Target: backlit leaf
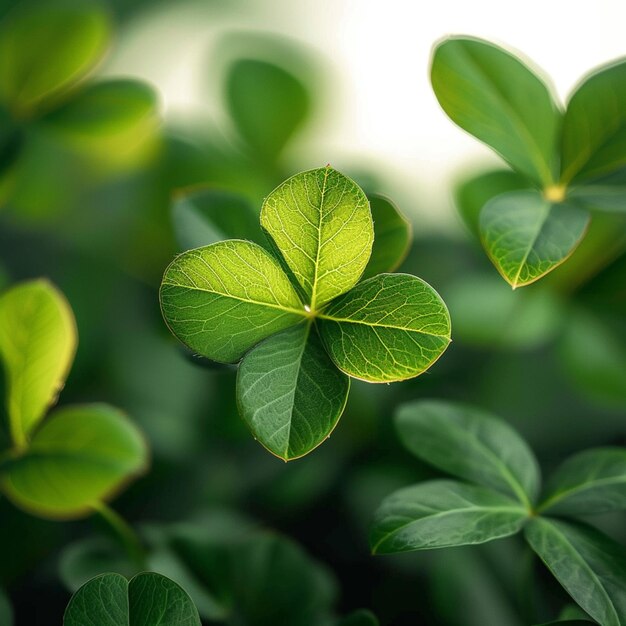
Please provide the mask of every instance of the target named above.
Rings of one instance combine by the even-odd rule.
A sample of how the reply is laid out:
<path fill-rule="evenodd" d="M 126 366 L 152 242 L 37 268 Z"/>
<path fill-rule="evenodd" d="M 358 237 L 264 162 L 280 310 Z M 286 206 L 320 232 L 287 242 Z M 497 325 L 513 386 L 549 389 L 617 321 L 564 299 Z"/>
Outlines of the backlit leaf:
<path fill-rule="evenodd" d="M 444 303 L 431 286 L 416 277 L 404 274 L 382 274 L 362 282 L 349 292 L 331 303 L 318 317 L 318 324 L 324 344 L 335 364 L 343 371 L 351 376 L 371 382 L 389 382 L 406 379 L 419 375 L 431 366 L 446 349 L 450 341 L 450 319 Z"/>

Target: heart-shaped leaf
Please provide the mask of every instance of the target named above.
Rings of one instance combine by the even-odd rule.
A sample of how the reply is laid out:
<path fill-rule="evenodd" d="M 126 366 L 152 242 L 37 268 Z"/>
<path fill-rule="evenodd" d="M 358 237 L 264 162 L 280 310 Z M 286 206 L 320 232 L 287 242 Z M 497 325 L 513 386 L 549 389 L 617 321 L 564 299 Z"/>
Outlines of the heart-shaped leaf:
<path fill-rule="evenodd" d="M 57 96 L 85 75 L 103 55 L 109 38 L 110 25 L 108 16 L 99 4 L 88 0 L 62 0 L 54 3 L 44 3 L 35 8 L 22 4 L 3 20 L 0 31 L 0 100 L 22 116 L 31 115 L 36 108 L 41 108 L 47 100 Z"/>
<path fill-rule="evenodd" d="M 276 260 L 260 246 L 247 241 L 229 240 L 186 252 L 178 256 L 165 271 L 160 292 L 161 306 L 164 318 L 172 332 L 193 350 L 210 359 L 222 362 L 236 362 L 249 349 L 261 340 L 302 320 L 307 314 L 294 288 Z"/>
<path fill-rule="evenodd" d="M 444 471 L 466 480 L 478 483 L 515 497 L 527 508 L 531 508 L 540 487 L 540 471 L 534 455 L 523 439 L 506 423 L 480 410 L 462 405 L 432 400 L 414 402 L 401 406 L 396 415 L 396 424 L 400 439 L 405 446 L 419 458 Z"/>
<path fill-rule="evenodd" d="M 626 622 L 626 552 L 623 547 L 591 527 L 538 517 L 531 520 L 524 531 L 528 542 L 557 579 L 575 601 L 594 619 L 604 626 L 623 626 Z"/>
<path fill-rule="evenodd" d="M 279 333 L 265 340 L 246 354 L 239 367 L 237 382 L 237 399 L 240 412 L 255 437 L 271 452 L 286 461 L 303 456 L 323 442 L 330 434 L 336 425 L 345 407 L 349 389 L 349 378 L 335 367 L 323 347 L 313 323 L 309 320 Z"/>
<path fill-rule="evenodd" d="M 480 231 L 484 246 L 493 263 L 501 274 L 514 288 L 527 285 L 537 280 L 565 261 L 574 250 L 584 235 L 589 222 L 589 212 L 569 202 L 554 203 L 534 191 L 518 191 L 498 196 L 487 203 L 480 214 Z"/>
<path fill-rule="evenodd" d="M 373 224 L 368 200 L 363 191 L 350 179 L 329 167 L 325 167 L 297 174 L 280 185 L 266 198 L 261 211 L 261 226 L 268 233 L 304 292 L 310 309 L 315 312 L 336 297 L 350 290 L 361 277 L 370 257 L 373 241 Z"/>
<path fill-rule="evenodd" d="M 560 121 L 560 115 L 549 90 L 541 79 L 517 58 L 499 47 L 482 40 L 464 37 L 447 37 L 434 50 L 431 72 L 432 85 L 440 104 L 449 117 L 462 128 L 493 148 L 519 172 L 539 185 L 547 185 L 553 183 L 553 171 L 555 160 L 556 136 Z"/>
<path fill-rule="evenodd" d="M 256 59 L 242 59 L 235 62 L 229 71 L 226 81 L 226 98 L 229 111 L 240 135 L 257 155 L 265 159 L 276 159 L 290 138 L 305 121 L 311 108 L 311 98 L 306 88 L 299 79 L 284 69 L 272 63 Z"/>
<path fill-rule="evenodd" d="M 552 514 L 579 515 L 586 515 L 626 509 L 626 449 L 618 448 L 599 448 L 584 451 L 565 461 L 548 482 L 544 499 L 539 509 Z"/>
<path fill-rule="evenodd" d="M 419 375 L 431 366 L 446 349 L 450 341 L 450 319 L 445 305 L 438 294 L 425 282 L 413 276 L 402 274 L 383 274 L 362 282 L 346 294 L 332 302 L 317 318 L 321 336 L 325 346 L 335 364 L 350 376 L 371 382 L 389 382 L 407 379 Z"/>
<path fill-rule="evenodd" d="M 262 243 L 262 237 L 258 216 L 244 197 L 230 192 L 212 189 L 201 189 L 182 195 L 175 199 L 172 208 L 172 219 L 176 237 L 181 249 L 186 250 L 201 247 L 227 239 L 236 238 Z"/>
<path fill-rule="evenodd" d="M 125 482 L 145 469 L 147 462 L 147 447 L 141 434 L 122 412 L 106 405 L 84 405 L 60 409 L 50 416 L 34 434 L 26 451 L 12 456 L 0 467 L 0 488 L 16 505 L 39 516 L 54 518 L 71 518 L 89 514 L 98 503 L 114 494 Z"/>
<path fill-rule="evenodd" d="M 93 579 L 80 588 L 72 598 L 64 615 L 64 626 L 85 626 L 89 624 L 98 624 L 98 626 L 201 626 L 199 615 L 193 603 L 185 591 L 173 581 L 159 574 L 148 572 L 137 575 L 129 581 L 119 574 L 104 574 Z"/>
<path fill-rule="evenodd" d="M 584 79 L 571 96 L 563 119 L 561 177 L 564 184 L 581 181 L 608 174 L 626 166 L 626 61 L 621 61 L 595 71 Z"/>
<path fill-rule="evenodd" d="M 13 441 L 18 448 L 26 447 L 29 436 L 44 416 L 48 408 L 55 402 L 69 372 L 76 351 L 77 333 L 73 313 L 64 296 L 53 286 L 45 280 L 35 280 L 17 285 L 0 296 L 0 353 L 7 381 L 7 405 Z"/>
<path fill-rule="evenodd" d="M 369 278 L 381 273 L 391 272 L 398 268 L 408 253 L 411 239 L 411 225 L 390 200 L 383 196 L 375 194 L 368 194 L 374 229 L 374 240 L 371 255 L 362 277 L 364 279 Z"/>
<path fill-rule="evenodd" d="M 434 480 L 401 489 L 386 498 L 376 512 L 370 537 L 370 544 L 373 554 L 384 554 L 482 543 L 514 534 L 521 529 L 528 518 L 528 513 L 523 506 L 508 497 L 486 488 L 447 480 Z"/>

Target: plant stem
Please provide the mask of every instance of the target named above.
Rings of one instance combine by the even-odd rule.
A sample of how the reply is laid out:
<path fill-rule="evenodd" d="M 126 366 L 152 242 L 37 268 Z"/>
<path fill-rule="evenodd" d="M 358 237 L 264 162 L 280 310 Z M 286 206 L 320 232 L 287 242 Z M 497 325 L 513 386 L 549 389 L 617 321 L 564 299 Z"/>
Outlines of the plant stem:
<path fill-rule="evenodd" d="M 128 556 L 132 562 L 140 571 L 145 569 L 146 565 L 146 555 L 144 547 L 138 536 L 130 525 L 114 510 L 104 503 L 98 503 L 92 506 L 107 523 L 119 538 Z"/>

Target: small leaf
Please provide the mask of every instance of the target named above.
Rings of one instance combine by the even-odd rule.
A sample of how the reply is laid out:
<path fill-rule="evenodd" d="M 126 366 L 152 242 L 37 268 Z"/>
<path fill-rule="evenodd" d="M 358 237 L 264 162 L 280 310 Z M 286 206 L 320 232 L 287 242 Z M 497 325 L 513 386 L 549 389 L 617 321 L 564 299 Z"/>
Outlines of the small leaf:
<path fill-rule="evenodd" d="M 548 484 L 543 502 L 540 506 L 540 510 L 553 514 L 578 515 L 586 515 L 626 509 L 626 449 L 618 448 L 600 448 L 587 450 L 572 457 L 564 462 L 552 477 Z"/>
<path fill-rule="evenodd" d="M 257 59 L 241 59 L 234 63 L 227 76 L 226 89 L 226 99 L 230 113 L 241 136 L 258 155 L 265 159 L 276 159 L 290 138 L 302 125 L 308 116 L 311 108 L 311 98 L 306 88 L 299 79 L 277 65 Z"/>
<path fill-rule="evenodd" d="M 555 159 L 555 142 L 560 116 L 551 94 L 542 80 L 516 57 L 501 48 L 482 40 L 464 37 L 447 37 L 434 50 L 431 72 L 432 85 L 440 104 L 449 117 L 462 128 L 490 146 L 521 174 L 540 185 L 552 184 L 553 180 L 553 167 Z"/>
<path fill-rule="evenodd" d="M 244 197 L 230 192 L 212 189 L 201 189 L 176 197 L 172 207 L 172 220 L 178 243 L 183 250 L 193 249 L 231 238 L 237 238 L 261 243 L 263 239 L 257 215 Z"/>
<path fill-rule="evenodd" d="M 118 574 L 103 574 L 91 580 L 78 590 L 71 599 L 64 616 L 63 626 L 86 626 L 86 624 L 97 624 L 101 626 L 201 626 L 199 615 L 193 603 L 185 591 L 173 581 L 159 574 L 148 572 L 144 572 L 129 580 Z"/>
<path fill-rule="evenodd" d="M 341 619 L 337 622 L 337 626 L 379 626 L 379 622 L 375 615 L 368 610 L 360 609 Z"/>
<path fill-rule="evenodd" d="M 271 452 L 286 461 L 300 457 L 308 453 L 328 438 L 339 420 L 346 404 L 349 388 L 349 378 L 335 367 L 322 345 L 312 321 L 308 321 L 276 334 L 260 343 L 245 356 L 239 367 L 237 382 L 237 399 L 240 412 L 256 439 Z"/>
<path fill-rule="evenodd" d="M 106 405 L 84 405 L 59 409 L 36 431 L 27 450 L 10 458 L 2 467 L 0 474 L 0 485 L 5 494 L 18 506 L 39 516 L 53 518 L 72 518 L 89 514 L 95 504 L 112 496 L 125 482 L 145 469 L 147 462 L 147 448 L 142 436 L 133 424 L 118 410 Z"/>
<path fill-rule="evenodd" d="M 425 400 L 402 405 L 396 415 L 396 424 L 401 442 L 416 456 L 444 471 L 469 481 L 475 482 L 513 496 L 529 509 L 538 494 L 540 483 L 540 474 L 538 464 L 532 452 L 524 440 L 505 422 L 477 409 L 463 405 L 431 400 Z"/>
<path fill-rule="evenodd" d="M 623 626 L 626 622 L 626 553 L 623 547 L 591 527 L 544 518 L 535 518 L 526 526 L 525 535 L 530 545 L 573 599 L 595 620 L 604 626 Z"/>
<path fill-rule="evenodd" d="M 362 277 L 364 279 L 369 278 L 381 273 L 394 271 L 403 261 L 409 250 L 411 238 L 411 226 L 409 222 L 389 199 L 379 195 L 372 194 L 368 196 L 373 221 L 374 233 L 374 241 L 370 258 Z"/>
<path fill-rule="evenodd" d="M 514 534 L 520 530 L 528 518 L 528 512 L 512 499 L 486 488 L 447 480 L 433 480 L 400 490 L 386 498 L 376 512 L 370 537 L 370 546 L 374 554 L 384 554 L 482 543 Z"/>
<path fill-rule="evenodd" d="M 562 142 L 561 179 L 564 184 L 582 181 L 595 177 L 608 174 L 626 166 L 626 60 L 599 69 L 585 77 L 569 99 L 563 121 Z"/>
<path fill-rule="evenodd" d="M 432 287 L 416 277 L 404 274 L 382 274 L 361 283 L 349 292 L 331 303 L 317 318 L 322 340 L 332 359 L 339 368 L 351 376 L 370 382 L 389 382 L 407 379 L 423 373 L 440 357 L 450 343 L 450 319 L 444 303 Z"/>
<path fill-rule="evenodd" d="M 512 191 L 516 191 L 529 188 L 529 181 L 512 170 L 494 170 L 477 175 L 462 182 L 454 189 L 454 198 L 457 209 L 466 226 L 476 237 L 480 237 L 479 226 L 479 216 L 482 209 L 489 200 L 501 194 Z"/>
<path fill-rule="evenodd" d="M 69 304 L 61 293 L 44 279 L 18 284 L 0 296 L 0 357 L 3 362 L 8 387 L 7 404 L 13 441 L 19 447 L 25 446 L 31 433 L 44 416 L 48 408 L 55 402 L 69 372 L 76 351 L 77 335 L 75 320 Z"/>
<path fill-rule="evenodd" d="M 163 316 L 171 331 L 191 349 L 212 360 L 223 362 L 237 362 L 247 350 L 265 338 L 304 319 L 306 312 L 294 288 L 276 260 L 260 246 L 247 241 L 229 240 L 186 252 L 178 256 L 166 269 L 160 291 L 160 299 Z"/>
<path fill-rule="evenodd" d="M 0 99 L 21 116 L 30 115 L 46 101 L 67 89 L 84 76 L 97 62 L 105 51 L 110 33 L 109 18 L 99 5 L 88 0 L 41 3 L 36 9 L 23 4 L 3 21 L 0 32 Z"/>
<path fill-rule="evenodd" d="M 297 174 L 280 185 L 266 198 L 261 211 L 261 226 L 270 236 L 305 293 L 311 310 L 315 311 L 353 287 L 361 276 L 370 257 L 373 240 L 373 224 L 368 200 L 362 190 L 350 179 L 329 167 L 325 167 Z"/>
<path fill-rule="evenodd" d="M 527 285 L 539 279 L 565 261 L 572 253 L 584 235 L 589 222 L 588 211 L 569 203 L 552 203 L 534 191 L 521 191 L 503 194 L 489 201 L 482 210 L 480 217 L 480 231 L 486 251 L 499 272 L 514 288 Z"/>

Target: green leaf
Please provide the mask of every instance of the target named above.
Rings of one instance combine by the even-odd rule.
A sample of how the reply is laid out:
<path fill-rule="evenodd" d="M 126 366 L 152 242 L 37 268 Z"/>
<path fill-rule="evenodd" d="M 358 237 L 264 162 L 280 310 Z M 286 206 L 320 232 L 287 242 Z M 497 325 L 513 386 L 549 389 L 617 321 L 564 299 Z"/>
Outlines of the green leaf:
<path fill-rule="evenodd" d="M 73 147 L 82 151 L 99 154 L 112 160 L 120 160 L 133 154 L 145 141 L 156 128 L 158 122 L 156 93 L 146 84 L 135 80 L 119 79 L 99 82 L 89 85 L 70 100 L 46 116 L 41 123 L 43 127 L 54 132 Z"/>
<path fill-rule="evenodd" d="M 480 229 L 484 247 L 499 272 L 514 288 L 532 283 L 554 269 L 568 258 L 582 239 L 589 222 L 589 212 L 568 202 L 552 203 L 536 191 L 519 191 L 500 195 L 488 202 L 480 214 Z"/>
<path fill-rule="evenodd" d="M 526 508 L 531 508 L 539 490 L 540 482 L 540 473 L 537 461 L 525 441 L 505 422 L 477 409 L 463 405 L 433 400 L 422 400 L 402 405 L 396 415 L 396 424 L 401 442 L 416 456 L 444 471 L 466 480 L 478 483 L 516 497 Z"/>
<path fill-rule="evenodd" d="M 568 194 L 569 199 L 579 205 L 591 210 L 601 211 L 615 213 L 626 213 L 626 166 L 611 174 L 588 181 L 581 185 L 572 187 Z"/>
<path fill-rule="evenodd" d="M 529 188 L 529 181 L 512 170 L 495 170 L 483 173 L 461 182 L 454 190 L 454 198 L 457 209 L 466 226 L 475 236 L 479 238 L 479 216 L 482 209 L 489 200 L 501 194 L 512 191 L 516 191 Z"/>
<path fill-rule="evenodd" d="M 608 174 L 626 166 L 626 60 L 599 69 L 584 78 L 569 100 L 563 121 L 562 142 L 561 179 L 564 184 L 582 181 L 595 177 Z"/>
<path fill-rule="evenodd" d="M 389 382 L 407 379 L 423 373 L 440 357 L 450 343 L 450 320 L 446 306 L 434 289 L 418 278 L 404 274 L 382 274 L 361 283 L 349 292 L 331 303 L 317 318 L 321 336 L 325 346 L 335 364 L 348 375 L 370 382 Z"/>
<path fill-rule="evenodd" d="M 341 619 L 337 622 L 337 626 L 379 626 L 379 622 L 375 615 L 368 610 L 360 609 Z"/>
<path fill-rule="evenodd" d="M 276 259 L 258 245 L 246 241 L 230 240 L 189 251 L 178 256 L 166 269 L 160 291 L 161 307 L 164 319 L 172 332 L 191 349 L 212 360 L 223 362 L 237 362 L 247 350 L 265 338 L 302 320 L 307 314 L 295 290 Z"/>
<path fill-rule="evenodd" d="M 1 468 L 0 485 L 5 494 L 18 506 L 39 516 L 53 518 L 71 518 L 89 514 L 97 503 L 113 496 L 130 478 L 145 470 L 147 463 L 147 448 L 141 434 L 125 415 L 116 409 L 106 405 L 82 405 L 58 410 L 36 431 L 26 452 L 13 455 Z"/>
<path fill-rule="evenodd" d="M 586 515 L 626 509 L 626 449 L 618 448 L 599 448 L 587 450 L 572 457 L 564 462 L 548 482 L 544 499 L 539 509 L 551 514 Z"/>
<path fill-rule="evenodd" d="M 98 624 L 98 626 L 201 626 L 199 615 L 193 603 L 185 591 L 173 581 L 159 574 L 148 572 L 144 572 L 129 580 L 118 574 L 103 574 L 91 580 L 78 590 L 71 599 L 64 616 L 64 626 L 85 626 L 89 624 Z"/>
<path fill-rule="evenodd" d="M 604 626 L 623 626 L 626 622 L 626 553 L 623 547 L 593 528 L 545 518 L 535 518 L 526 526 L 525 533 L 527 541 L 561 584 L 575 601 L 595 620 Z"/>
<path fill-rule="evenodd" d="M 351 289 L 360 278 L 370 257 L 373 241 L 373 224 L 368 200 L 362 190 L 350 179 L 328 166 L 295 175 L 280 185 L 266 198 L 261 211 L 261 226 L 270 236 L 304 292 L 310 309 L 315 312 L 336 297 Z"/>
<path fill-rule="evenodd" d="M 255 437 L 267 450 L 286 461 L 304 456 L 329 437 L 344 410 L 350 385 L 349 378 L 335 367 L 323 347 L 312 320 L 281 332 L 265 340 L 246 354 L 239 367 L 237 382 L 237 399 L 240 412 Z"/>
<path fill-rule="evenodd" d="M 97 62 L 105 52 L 110 32 L 109 18 L 100 5 L 87 0 L 76 1 L 62 0 L 54 3 L 41 3 L 36 8 L 28 5 L 21 5 L 3 21 L 0 31 L 0 100 L 5 103 L 20 117 L 32 115 L 35 109 L 39 108 L 81 79 Z"/>
<path fill-rule="evenodd" d="M 553 168 L 555 160 L 555 144 L 560 115 L 549 90 L 541 79 L 515 56 L 492 44 L 478 39 L 463 37 L 448 37 L 435 47 L 431 71 L 432 85 L 440 104 L 449 117 L 459 126 L 493 148 L 518 172 L 541 186 L 553 183 Z"/>
<path fill-rule="evenodd" d="M 12 437 L 16 446 L 23 448 L 27 443 L 29 436 L 40 421 L 49 407 L 54 404 L 69 372 L 76 351 L 77 333 L 73 312 L 65 298 L 55 287 L 45 280 L 35 280 L 17 285 L 0 296 L 0 357 L 3 363 L 8 387 L 7 402 Z"/>
<path fill-rule="evenodd" d="M 528 512 L 512 499 L 486 488 L 447 480 L 433 480 L 399 490 L 386 498 L 376 512 L 370 536 L 370 546 L 374 554 L 384 554 L 482 543 L 514 534 L 520 530 L 528 518 Z"/>
<path fill-rule="evenodd" d="M 14 623 L 12 606 L 8 597 L 2 588 L 0 588 L 0 623 L 4 626 L 13 626 Z"/>
<path fill-rule="evenodd" d="M 567 620 L 559 620 L 545 623 L 538 626 L 556 626 L 560 625 L 571 626 L 589 626 L 589 624 L 594 624 L 591 621 L 582 619 L 580 620 L 577 619 L 573 620 L 565 619 Z"/>
<path fill-rule="evenodd" d="M 381 273 L 392 272 L 402 263 L 408 252 L 411 240 L 411 225 L 390 200 L 380 195 L 373 194 L 368 195 L 373 222 L 374 232 L 374 241 L 370 258 L 362 277 L 364 279 L 369 278 Z"/>
<path fill-rule="evenodd" d="M 235 62 L 230 69 L 226 81 L 226 100 L 232 118 L 240 135 L 249 145 L 252 150 L 264 159 L 276 159 L 282 151 L 290 138 L 302 125 L 308 116 L 311 108 L 311 98 L 306 88 L 295 76 L 278 66 L 268 62 L 256 59 L 243 59 Z"/>
<path fill-rule="evenodd" d="M 172 207 L 172 219 L 177 241 L 183 250 L 198 248 L 230 238 L 237 238 L 261 243 L 263 239 L 257 215 L 244 197 L 230 192 L 212 189 L 201 189 L 176 197 Z"/>

